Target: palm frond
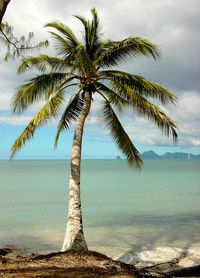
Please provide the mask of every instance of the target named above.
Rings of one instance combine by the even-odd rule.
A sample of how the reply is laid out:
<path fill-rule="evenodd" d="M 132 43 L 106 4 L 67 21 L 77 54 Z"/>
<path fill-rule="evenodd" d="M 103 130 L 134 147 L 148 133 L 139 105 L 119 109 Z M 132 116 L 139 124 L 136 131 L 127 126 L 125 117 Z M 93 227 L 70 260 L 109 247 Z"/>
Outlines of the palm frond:
<path fill-rule="evenodd" d="M 96 7 L 92 8 L 91 12 L 93 17 L 92 24 L 93 32 L 92 32 L 94 36 L 94 38 L 97 34 L 97 32 L 99 24 L 99 20 L 98 15 L 95 8 Z"/>
<path fill-rule="evenodd" d="M 164 105 L 169 102 L 174 103 L 175 103 L 176 99 L 176 96 L 170 92 L 170 91 L 163 87 L 140 76 L 131 74 L 125 72 L 114 70 L 107 70 L 105 71 L 101 71 L 100 75 L 103 79 L 110 80 L 113 82 L 119 82 L 127 86 L 132 89 L 137 91 L 142 95 L 146 97 L 149 97 L 157 99 Z"/>
<path fill-rule="evenodd" d="M 64 36 L 73 47 L 77 47 L 80 44 L 72 30 L 67 26 L 60 22 L 56 21 L 55 22 L 49 23 L 46 24 L 45 27 L 52 27 L 56 29 L 58 31 L 63 35 L 64 35 Z"/>
<path fill-rule="evenodd" d="M 55 43 L 54 44 L 55 48 L 57 51 L 58 55 L 61 55 L 65 62 L 68 66 L 71 66 L 73 61 L 75 60 L 75 56 L 78 51 L 78 49 L 80 46 L 81 45 L 77 45 L 76 47 L 68 41 L 62 36 L 54 32 L 50 32 L 50 33 L 54 39 Z"/>
<path fill-rule="evenodd" d="M 85 45 L 86 51 L 91 59 L 93 60 L 95 52 L 97 50 L 101 43 L 99 39 L 98 29 L 99 21 L 97 13 L 95 8 L 94 7 L 91 11 L 93 18 L 93 19 L 91 22 L 86 20 L 81 16 L 74 15 L 77 18 L 83 23 L 84 27 L 84 35 Z"/>
<path fill-rule="evenodd" d="M 126 133 L 124 129 L 111 106 L 109 102 L 105 100 L 104 103 L 102 110 L 102 119 L 110 129 L 113 139 L 123 154 L 125 155 L 130 166 L 134 166 L 137 168 L 141 168 L 142 164 L 142 161 L 140 155 L 138 151 L 133 144 L 127 133 Z"/>
<path fill-rule="evenodd" d="M 100 57 L 97 60 L 97 65 L 104 67 L 117 65 L 120 61 L 124 62 L 127 58 L 131 57 L 132 58 L 137 56 L 138 55 L 142 55 L 156 59 L 160 57 L 160 54 L 158 49 L 156 45 L 152 43 L 145 39 L 138 37 L 131 37 L 119 42 L 109 42 L 110 47 L 102 53 Z"/>
<path fill-rule="evenodd" d="M 41 55 L 37 57 L 32 57 L 24 58 L 18 68 L 17 73 L 19 74 L 24 73 L 31 69 L 35 69 L 41 71 L 41 72 L 45 72 L 62 71 L 66 70 L 68 67 L 68 66 L 64 60 L 59 58 L 53 57 L 51 57 L 47 55 Z"/>
<path fill-rule="evenodd" d="M 25 111 L 28 107 L 30 105 L 41 99 L 46 98 L 48 97 L 50 93 L 52 93 L 57 85 L 64 80 L 66 80 L 66 74 L 64 73 L 51 73 L 47 74 L 43 74 L 35 77 L 31 79 L 21 86 L 18 93 L 14 96 L 11 104 L 13 113 L 19 113 L 19 114 Z"/>
<path fill-rule="evenodd" d="M 81 21 L 84 27 L 84 38 L 86 51 L 89 53 L 90 45 L 90 25 L 88 21 L 83 18 L 83 17 L 78 15 L 74 15 L 74 17 L 75 17 Z"/>
<path fill-rule="evenodd" d="M 45 99 L 48 100 L 51 95 L 55 92 L 59 90 L 63 90 L 63 91 L 67 88 L 72 86 L 76 86 L 80 83 L 71 83 L 71 81 L 75 80 L 73 79 L 78 79 L 78 76 L 70 76 L 71 74 L 70 72 L 68 79 L 67 76 L 69 74 L 66 74 L 66 78 L 64 79 L 56 85 L 50 90 L 49 90 L 48 94 L 45 95 Z"/>
<path fill-rule="evenodd" d="M 99 44 L 98 48 L 95 53 L 94 59 L 92 59 L 96 62 L 94 63 L 99 67 L 101 67 L 101 65 L 100 61 L 108 50 L 116 44 L 116 42 L 109 40 L 106 41 L 101 41 Z"/>
<path fill-rule="evenodd" d="M 11 148 L 11 153 L 10 158 L 13 158 L 17 151 L 20 150 L 23 145 L 34 136 L 34 134 L 35 130 L 45 124 L 49 120 L 53 117 L 56 117 L 59 110 L 63 102 L 64 98 L 63 92 L 61 91 L 60 91 L 50 99 L 34 117 L 29 123 L 22 133 L 21 134 L 16 140 Z"/>
<path fill-rule="evenodd" d="M 95 8 L 94 7 L 91 11 L 92 15 L 93 15 L 93 19 L 91 25 L 91 34 L 90 45 L 91 43 L 90 52 L 90 56 L 93 60 L 93 58 L 96 52 L 99 48 L 101 44 L 99 37 L 99 19 Z"/>
<path fill-rule="evenodd" d="M 80 92 L 75 95 L 75 96 L 69 103 L 64 112 L 59 123 L 55 140 L 54 145 L 55 149 L 57 146 L 58 140 L 61 132 L 64 130 L 65 130 L 69 129 L 69 125 L 71 122 L 76 120 L 79 115 L 81 110 L 82 110 L 83 105 L 83 101 L 81 97 L 80 96 Z"/>
<path fill-rule="evenodd" d="M 89 76 L 93 75 L 94 71 L 95 71 L 94 67 L 93 62 L 90 58 L 89 54 L 86 51 L 85 47 L 81 46 L 80 46 L 77 53 L 73 63 L 72 72 L 75 72 L 73 71 L 78 70 L 79 74 L 82 76 L 86 77 L 87 75 Z"/>
<path fill-rule="evenodd" d="M 124 108 L 129 105 L 129 102 L 120 96 L 115 93 L 115 91 L 114 91 L 105 85 L 99 82 L 96 82 L 97 92 L 102 95 L 102 93 L 106 95 L 110 104 L 116 105 L 114 106 L 121 112 L 123 109 Z"/>
<path fill-rule="evenodd" d="M 116 90 L 119 95 L 123 98 L 128 101 L 130 106 L 134 108 L 134 112 L 135 111 L 140 115 L 144 116 L 145 117 L 149 120 L 155 123 L 162 131 L 165 134 L 169 137 L 171 133 L 173 139 L 173 143 L 177 141 L 176 125 L 174 121 L 167 116 L 164 111 L 159 108 L 159 107 L 155 105 L 150 102 L 140 94 L 126 86 L 120 83 L 115 81 L 113 84 L 113 89 Z"/>

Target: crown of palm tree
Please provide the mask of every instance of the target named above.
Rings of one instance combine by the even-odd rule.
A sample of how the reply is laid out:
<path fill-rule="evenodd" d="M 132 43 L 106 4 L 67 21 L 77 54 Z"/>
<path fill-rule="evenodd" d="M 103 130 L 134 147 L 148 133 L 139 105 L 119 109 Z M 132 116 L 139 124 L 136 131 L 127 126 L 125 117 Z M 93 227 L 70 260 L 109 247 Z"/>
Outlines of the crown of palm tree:
<path fill-rule="evenodd" d="M 50 32 L 55 42 L 55 47 L 60 58 L 43 55 L 23 59 L 18 69 L 18 73 L 23 73 L 31 69 L 35 69 L 39 70 L 41 74 L 25 82 L 19 89 L 12 102 L 12 112 L 21 114 L 31 105 L 40 100 L 45 98 L 47 102 L 41 110 L 37 113 L 14 143 L 11 150 L 11 157 L 13 157 L 26 141 L 33 137 L 35 130 L 53 118 L 58 116 L 62 105 L 66 102 L 66 94 L 72 86 L 76 86 L 78 89 L 74 96 L 65 106 L 64 112 L 60 120 L 55 140 L 55 148 L 61 131 L 68 129 L 71 123 L 77 119 L 83 106 L 84 98 L 84 94 L 87 90 L 92 94 L 99 94 L 103 99 L 103 106 L 99 110 L 101 118 L 110 129 L 112 136 L 118 147 L 127 158 L 130 166 L 134 165 L 139 168 L 142 162 L 140 155 L 119 120 L 114 111 L 114 107 L 120 111 L 126 107 L 132 107 L 134 111 L 154 122 L 167 136 L 172 135 L 173 141 L 177 141 L 176 125 L 160 108 L 149 101 L 148 98 L 157 99 L 164 105 L 175 102 L 176 97 L 165 88 L 148 80 L 143 77 L 117 70 L 108 69 L 117 65 L 128 58 L 133 58 L 139 55 L 143 55 L 148 57 L 159 58 L 159 51 L 157 46 L 145 39 L 138 37 L 129 37 L 121 41 L 102 41 L 99 29 L 99 20 L 95 8 L 91 10 L 93 20 L 89 21 L 80 16 L 74 16 L 82 22 L 84 29 L 84 37 L 83 42 L 80 42 L 70 28 L 59 22 L 49 23 L 45 26 L 54 28 L 57 32 Z"/>

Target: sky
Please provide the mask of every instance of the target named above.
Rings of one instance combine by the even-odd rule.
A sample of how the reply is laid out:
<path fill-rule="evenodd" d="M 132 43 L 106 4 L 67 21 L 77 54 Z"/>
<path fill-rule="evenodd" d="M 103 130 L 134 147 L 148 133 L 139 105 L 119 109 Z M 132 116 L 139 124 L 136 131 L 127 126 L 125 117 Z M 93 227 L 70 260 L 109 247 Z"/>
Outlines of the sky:
<path fill-rule="evenodd" d="M 148 150 L 152 150 L 160 154 L 167 152 L 190 152 L 194 154 L 200 154 L 200 64 L 200 33 L 199 29 L 200 23 L 200 0 L 194 0 L 108 0 L 76 0 L 72 1 L 62 0 L 34 0 L 30 1 L 22 0 L 11 0 L 3 20 L 14 26 L 16 36 L 20 36 L 31 31 L 35 33 L 35 41 L 48 39 L 50 43 L 48 50 L 40 50 L 40 53 L 46 53 L 57 56 L 53 48 L 53 43 L 48 28 L 44 28 L 45 23 L 57 20 L 66 23 L 79 37 L 82 33 L 80 22 L 72 15 L 81 15 L 91 19 L 90 9 L 96 7 L 100 20 L 101 30 L 104 39 L 122 40 L 130 36 L 137 36 L 145 38 L 155 43 L 161 50 L 161 59 L 157 61 L 144 57 L 138 57 L 134 60 L 129 59 L 126 63 L 120 64 L 118 68 L 144 77 L 165 87 L 178 97 L 176 106 L 161 107 L 176 123 L 178 127 L 178 143 L 174 145 L 171 138 L 166 137 L 156 126 L 128 110 L 119 115 L 120 120 L 135 145 L 141 153 Z M 43 103 L 35 104 L 24 114 L 19 116 L 11 114 L 10 107 L 11 100 L 20 85 L 28 78 L 34 76 L 34 72 L 17 76 L 16 71 L 21 59 L 4 63 L 1 55 L 0 69 L 0 159 L 9 159 L 10 149 L 12 145 Z M 53 146 L 58 120 L 54 120 L 46 126 L 36 131 L 34 138 L 26 143 L 22 150 L 16 154 L 15 159 L 70 159 L 74 128 L 74 126 L 62 133 L 56 151 Z M 102 106 L 96 96 L 92 111 L 86 123 L 83 140 L 82 158 L 114 158 L 118 155 L 122 156 L 113 142 L 108 130 L 103 123 L 99 121 L 96 111 Z M 39 53 L 27 53 L 27 56 L 35 56 Z"/>

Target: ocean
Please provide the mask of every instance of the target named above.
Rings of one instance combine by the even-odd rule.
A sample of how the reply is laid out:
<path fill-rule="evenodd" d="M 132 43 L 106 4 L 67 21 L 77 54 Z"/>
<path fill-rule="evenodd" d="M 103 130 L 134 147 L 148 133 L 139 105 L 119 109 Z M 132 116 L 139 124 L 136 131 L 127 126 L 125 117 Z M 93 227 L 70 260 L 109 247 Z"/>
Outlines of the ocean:
<path fill-rule="evenodd" d="M 125 160 L 83 160 L 81 168 L 81 190 L 84 232 L 89 249 L 99 251 L 115 258 L 123 254 L 163 246 L 171 246 L 179 248 L 188 248 L 195 245 L 200 247 L 200 160 L 144 160 L 143 170 L 130 169 Z M 68 192 L 68 181 L 70 161 L 60 160 L 19 160 L 7 161 L 0 161 L 0 247 L 8 245 L 15 245 L 19 247 L 17 252 L 22 255 L 32 253 L 46 253 L 60 250 L 64 236 L 67 212 Z"/>

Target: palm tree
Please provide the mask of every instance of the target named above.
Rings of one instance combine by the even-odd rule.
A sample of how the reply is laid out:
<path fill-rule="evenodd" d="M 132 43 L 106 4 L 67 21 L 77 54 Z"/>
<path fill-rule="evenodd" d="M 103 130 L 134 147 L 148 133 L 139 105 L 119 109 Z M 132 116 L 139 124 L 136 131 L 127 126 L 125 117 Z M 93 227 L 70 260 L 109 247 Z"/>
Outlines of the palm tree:
<path fill-rule="evenodd" d="M 91 11 L 93 20 L 89 21 L 80 16 L 74 16 L 82 22 L 84 29 L 84 41 L 80 42 L 70 28 L 59 22 L 48 23 L 45 27 L 53 27 L 57 32 L 51 32 L 56 44 L 56 49 L 61 58 L 42 55 L 23 59 L 18 69 L 18 73 L 23 73 L 31 69 L 38 69 L 42 73 L 25 82 L 19 89 L 12 101 L 12 112 L 22 114 L 29 106 L 42 99 L 47 101 L 43 108 L 37 113 L 14 143 L 11 149 L 11 158 L 15 155 L 16 151 L 20 150 L 23 144 L 34 136 L 35 130 L 45 124 L 53 118 L 58 116 L 66 100 L 66 92 L 70 90 L 73 85 L 78 89 L 74 96 L 65 104 L 64 111 L 59 122 L 55 142 L 55 148 L 61 132 L 68 129 L 71 123 L 75 120 L 76 124 L 73 141 L 69 187 L 69 203 L 67 225 L 62 251 L 73 249 L 75 250 L 88 249 L 83 232 L 82 217 L 80 195 L 80 172 L 82 137 L 85 121 L 90 111 L 94 95 L 98 94 L 102 97 L 103 103 L 99 110 L 101 120 L 109 127 L 113 139 L 127 160 L 130 166 L 141 167 L 142 161 L 139 153 L 121 124 L 114 110 L 122 110 L 127 107 L 131 107 L 141 115 L 153 122 L 168 136 L 172 135 L 174 142 L 177 138 L 176 125 L 159 107 L 150 102 L 147 98 L 158 99 L 163 105 L 175 102 L 176 97 L 166 89 L 140 76 L 109 68 L 115 66 L 129 58 L 143 55 L 148 57 L 159 58 L 159 50 L 153 43 L 139 37 L 129 37 L 121 41 L 102 41 L 99 29 L 99 20 L 95 7 Z"/>

